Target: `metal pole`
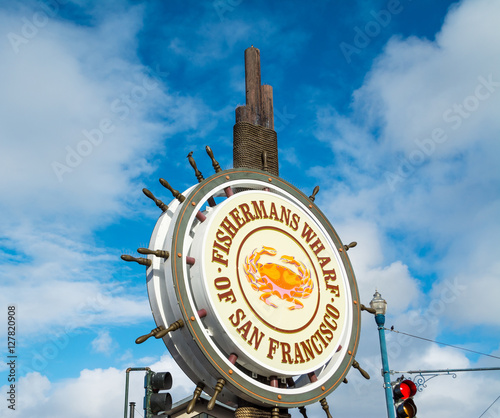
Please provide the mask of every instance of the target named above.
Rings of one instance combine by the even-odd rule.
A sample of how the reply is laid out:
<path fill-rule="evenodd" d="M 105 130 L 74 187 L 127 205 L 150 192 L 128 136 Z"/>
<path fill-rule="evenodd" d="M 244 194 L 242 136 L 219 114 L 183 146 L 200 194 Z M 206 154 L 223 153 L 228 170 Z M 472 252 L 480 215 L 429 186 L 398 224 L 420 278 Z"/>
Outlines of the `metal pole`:
<path fill-rule="evenodd" d="M 133 402 L 130 402 L 130 418 L 134 418 L 135 414 L 135 404 L 137 403 Z"/>
<path fill-rule="evenodd" d="M 378 327 L 380 343 L 380 347 L 382 360 L 382 372 L 384 380 L 384 387 L 386 400 L 387 412 L 389 418 L 395 418 L 395 414 L 394 403 L 392 392 L 392 388 L 390 380 L 390 372 L 387 353 L 384 327 L 385 321 L 385 315 L 379 314 L 375 314 L 375 320 Z"/>
<path fill-rule="evenodd" d="M 145 375 L 145 385 L 144 383 L 145 391 L 144 412 L 144 417 L 147 418 L 151 418 L 153 414 L 151 410 L 150 400 L 152 391 L 151 384 L 151 377 L 153 373 L 152 372 L 148 370 Z"/>
<path fill-rule="evenodd" d="M 129 375 L 130 369 L 129 367 L 126 371 L 126 375 L 125 392 L 125 399 L 124 414 L 124 418 L 127 418 L 127 411 L 128 401 L 129 383 Z"/>
<path fill-rule="evenodd" d="M 124 418 L 127 418 L 128 406 L 129 383 L 129 375 L 130 371 L 145 371 L 149 372 L 151 368 L 147 367 L 143 367 L 141 368 L 128 368 L 126 371 L 125 393 Z"/>
<path fill-rule="evenodd" d="M 396 374 L 405 373 L 412 374 L 435 373 L 448 373 L 448 374 L 452 373 L 461 372 L 484 371 L 499 371 L 500 367 L 493 367 L 489 368 L 476 368 L 454 369 L 448 369 L 426 370 L 421 370 L 399 371 L 391 371 L 391 374 Z"/>

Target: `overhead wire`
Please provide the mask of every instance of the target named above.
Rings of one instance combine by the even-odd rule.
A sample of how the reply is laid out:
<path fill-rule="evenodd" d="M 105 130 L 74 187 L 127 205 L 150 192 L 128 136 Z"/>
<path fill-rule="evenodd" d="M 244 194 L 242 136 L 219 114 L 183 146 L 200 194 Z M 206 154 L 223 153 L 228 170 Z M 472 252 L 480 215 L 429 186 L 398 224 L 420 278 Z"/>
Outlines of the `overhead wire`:
<path fill-rule="evenodd" d="M 500 357 L 472 350 L 462 347 L 440 342 L 430 339 L 414 335 L 400 331 L 396 331 L 392 326 L 390 329 L 384 327 L 384 330 L 393 332 L 405 335 L 410 337 L 415 338 L 445 346 L 446 346 L 480 355 L 491 357 L 496 359 L 500 359 Z M 500 399 L 500 394 L 488 407 L 478 418 L 483 417 L 492 406 Z"/>
<path fill-rule="evenodd" d="M 483 417 L 483 416 L 498 400 L 499 398 L 500 400 L 500 394 L 489 406 L 479 417 L 479 418 Z"/>
<path fill-rule="evenodd" d="M 500 357 L 489 354 L 484 353 L 472 350 L 462 347 L 449 344 L 440 342 L 430 339 L 410 334 L 400 331 L 394 330 L 393 328 L 389 329 L 388 328 L 384 328 L 384 330 L 393 332 L 409 336 L 415 338 L 442 345 L 447 346 L 465 351 L 498 359 L 500 359 Z"/>

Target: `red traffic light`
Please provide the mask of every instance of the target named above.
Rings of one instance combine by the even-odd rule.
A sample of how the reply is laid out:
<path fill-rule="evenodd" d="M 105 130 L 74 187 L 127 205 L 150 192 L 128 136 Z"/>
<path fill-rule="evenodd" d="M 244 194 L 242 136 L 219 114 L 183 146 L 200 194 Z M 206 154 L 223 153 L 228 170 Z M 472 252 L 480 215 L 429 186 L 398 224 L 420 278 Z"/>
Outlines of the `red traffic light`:
<path fill-rule="evenodd" d="M 410 380 L 404 380 L 399 382 L 393 386 L 393 394 L 395 403 L 396 415 L 399 418 L 414 418 L 417 412 L 417 408 L 415 404 L 411 398 L 416 394 L 417 390 L 416 386 L 414 382 Z"/>
<path fill-rule="evenodd" d="M 407 399 L 415 395 L 417 391 L 417 390 L 416 386 L 414 382 L 410 380 L 403 380 L 403 381 L 395 385 L 393 391 L 395 399 L 399 400 L 400 399 Z"/>

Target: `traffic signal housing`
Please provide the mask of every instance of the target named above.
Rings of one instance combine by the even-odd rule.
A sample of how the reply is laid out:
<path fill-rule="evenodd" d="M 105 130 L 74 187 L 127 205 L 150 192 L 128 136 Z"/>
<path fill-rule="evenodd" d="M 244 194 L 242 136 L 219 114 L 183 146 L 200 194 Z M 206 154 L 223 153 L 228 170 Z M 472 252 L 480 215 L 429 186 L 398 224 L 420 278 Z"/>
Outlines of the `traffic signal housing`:
<path fill-rule="evenodd" d="M 144 402 L 145 418 L 153 418 L 161 411 L 169 411 L 172 407 L 172 398 L 169 392 L 160 392 L 160 391 L 172 389 L 172 375 L 168 372 L 159 372 L 147 371 L 145 378 L 145 395 Z"/>
<path fill-rule="evenodd" d="M 416 417 L 417 409 L 412 397 L 416 394 L 417 390 L 416 386 L 414 382 L 410 380 L 402 380 L 393 384 L 393 393 L 395 409 L 397 418 L 412 418 Z"/>

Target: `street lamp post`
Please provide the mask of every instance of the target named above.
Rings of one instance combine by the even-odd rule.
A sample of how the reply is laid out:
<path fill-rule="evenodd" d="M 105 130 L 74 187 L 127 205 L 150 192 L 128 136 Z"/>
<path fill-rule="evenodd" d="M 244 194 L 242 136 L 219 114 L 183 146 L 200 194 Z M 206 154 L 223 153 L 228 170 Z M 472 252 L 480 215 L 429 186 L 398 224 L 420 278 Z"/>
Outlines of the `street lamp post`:
<path fill-rule="evenodd" d="M 385 321 L 385 315 L 387 307 L 387 302 L 383 299 L 378 291 L 376 291 L 373 298 L 370 303 L 370 307 L 375 311 L 375 320 L 378 327 L 382 362 L 382 372 L 384 380 L 384 385 L 388 418 L 395 418 L 395 413 L 391 382 L 390 381 L 390 373 L 387 352 L 384 327 Z"/>

